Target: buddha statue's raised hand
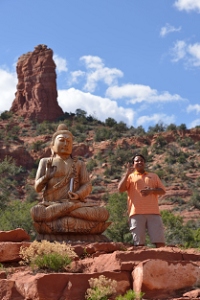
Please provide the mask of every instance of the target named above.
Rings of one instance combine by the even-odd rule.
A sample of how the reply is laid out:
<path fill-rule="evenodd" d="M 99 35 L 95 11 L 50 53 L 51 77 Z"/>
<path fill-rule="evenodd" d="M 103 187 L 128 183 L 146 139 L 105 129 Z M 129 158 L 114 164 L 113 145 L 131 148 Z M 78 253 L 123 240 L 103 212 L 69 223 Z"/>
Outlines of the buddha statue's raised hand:
<path fill-rule="evenodd" d="M 47 162 L 46 167 L 45 177 L 48 179 L 49 179 L 53 178 L 57 168 L 56 166 L 52 166 L 53 160 L 53 158 L 49 158 Z"/>

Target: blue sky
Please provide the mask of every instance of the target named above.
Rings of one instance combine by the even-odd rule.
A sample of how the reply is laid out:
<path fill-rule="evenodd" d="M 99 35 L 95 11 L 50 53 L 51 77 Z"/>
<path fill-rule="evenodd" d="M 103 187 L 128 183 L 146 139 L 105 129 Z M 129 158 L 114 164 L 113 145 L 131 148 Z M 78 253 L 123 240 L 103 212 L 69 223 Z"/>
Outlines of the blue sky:
<path fill-rule="evenodd" d="M 64 112 L 75 112 L 76 109 L 80 108 L 100 120 L 105 121 L 109 116 L 117 121 L 123 121 L 129 126 L 137 127 L 141 125 L 147 130 L 147 128 L 161 122 L 165 125 L 173 123 L 177 125 L 184 123 L 190 129 L 200 124 L 200 0 L 56 0 L 0 0 L 0 112 L 10 109 L 15 96 L 17 80 L 16 71 L 16 62 L 21 55 L 33 50 L 36 45 L 45 44 L 53 50 L 57 76 L 58 101 Z"/>

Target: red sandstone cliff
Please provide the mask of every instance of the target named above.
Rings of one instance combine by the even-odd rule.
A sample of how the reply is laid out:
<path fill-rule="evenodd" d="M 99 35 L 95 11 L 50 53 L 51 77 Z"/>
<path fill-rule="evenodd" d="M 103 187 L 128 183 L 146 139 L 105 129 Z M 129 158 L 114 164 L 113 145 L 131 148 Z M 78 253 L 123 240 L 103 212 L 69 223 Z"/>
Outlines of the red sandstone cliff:
<path fill-rule="evenodd" d="M 18 79 L 17 89 L 13 103 L 10 110 L 16 114 L 30 119 L 36 119 L 39 121 L 49 120 L 50 121 L 56 120 L 56 119 L 64 114 L 57 101 L 56 76 L 55 70 L 56 66 L 53 57 L 53 51 L 45 45 L 39 45 L 35 47 L 34 52 L 29 52 L 19 57 L 16 68 Z"/>

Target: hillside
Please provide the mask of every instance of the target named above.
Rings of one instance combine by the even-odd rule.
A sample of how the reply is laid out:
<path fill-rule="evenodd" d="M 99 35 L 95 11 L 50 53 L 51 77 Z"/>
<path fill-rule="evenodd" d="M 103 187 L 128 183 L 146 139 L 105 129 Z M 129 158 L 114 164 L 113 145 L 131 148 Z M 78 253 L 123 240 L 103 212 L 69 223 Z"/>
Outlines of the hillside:
<path fill-rule="evenodd" d="M 139 152 L 146 156 L 147 160 L 147 169 L 157 173 L 162 180 L 166 187 L 167 191 L 166 195 L 160 198 L 160 210 L 171 210 L 175 215 L 179 215 L 183 217 L 185 223 L 189 220 L 198 220 L 199 216 L 200 200 L 199 194 L 200 186 L 200 128 L 196 128 L 189 130 L 171 124 L 164 131 L 161 125 L 157 125 L 146 133 L 141 127 L 135 128 L 127 128 L 123 122 L 117 123 L 110 119 L 103 123 L 91 117 L 86 117 L 85 114 L 66 114 L 62 121 L 54 122 L 48 122 L 38 123 L 13 115 L 9 112 L 5 112 L 1 115 L 0 122 L 0 161 L 2 161 L 7 157 L 12 157 L 18 166 L 22 166 L 24 170 L 23 177 L 23 181 L 18 178 L 17 187 L 21 200 L 26 199 L 28 192 L 32 191 L 34 182 L 34 178 L 39 159 L 50 155 L 49 142 L 50 144 L 52 134 L 59 123 L 65 122 L 74 135 L 74 141 L 73 154 L 78 156 L 86 162 L 93 186 L 93 190 L 88 200 L 94 201 L 106 201 L 109 194 L 117 193 L 117 185 L 125 169 L 124 165 L 134 154 Z"/>

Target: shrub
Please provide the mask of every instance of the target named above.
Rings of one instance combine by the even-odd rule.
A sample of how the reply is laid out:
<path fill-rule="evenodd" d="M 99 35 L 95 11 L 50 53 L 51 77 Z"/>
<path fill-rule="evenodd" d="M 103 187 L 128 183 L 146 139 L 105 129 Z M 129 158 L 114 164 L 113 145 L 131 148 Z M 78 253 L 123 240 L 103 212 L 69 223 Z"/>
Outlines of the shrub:
<path fill-rule="evenodd" d="M 49 134 L 53 134 L 51 133 L 55 132 L 56 124 L 52 123 L 53 122 L 44 121 L 43 122 L 36 125 L 36 134 L 38 135 Z"/>
<path fill-rule="evenodd" d="M 12 117 L 13 115 L 13 113 L 9 111 L 5 111 L 0 114 L 0 117 L 2 120 L 6 120 Z"/>
<path fill-rule="evenodd" d="M 191 137 L 186 137 L 184 138 L 179 140 L 180 146 L 185 147 L 186 147 L 190 146 L 194 144 L 194 142 Z"/>
<path fill-rule="evenodd" d="M 176 131 L 177 130 L 177 126 L 175 124 L 171 123 L 171 124 L 167 126 L 166 131 Z"/>
<path fill-rule="evenodd" d="M 63 256 L 63 255 L 56 253 L 49 253 L 40 256 L 40 255 L 36 257 L 33 263 L 33 267 L 37 266 L 40 269 L 46 270 L 59 271 L 64 269 L 64 267 L 71 263 L 71 259 L 66 255 Z"/>
<path fill-rule="evenodd" d="M 189 227 L 184 225 L 183 222 L 183 218 L 180 216 L 176 216 L 171 213 L 172 212 L 166 211 L 161 211 L 161 214 L 165 228 L 165 236 L 166 242 L 167 244 L 176 245 L 181 245 L 186 248 L 194 242 L 194 239 L 193 232 Z"/>
<path fill-rule="evenodd" d="M 109 127 L 112 127 L 117 124 L 117 121 L 114 119 L 109 117 L 109 119 L 108 117 L 105 121 L 105 125 Z"/>
<path fill-rule="evenodd" d="M 38 151 L 42 149 L 43 147 L 44 149 L 44 142 L 39 140 L 34 142 L 33 142 L 30 147 L 31 150 Z"/>
<path fill-rule="evenodd" d="M 57 242 L 51 243 L 45 240 L 41 242 L 34 241 L 29 247 L 21 247 L 20 250 L 19 254 L 22 260 L 21 263 L 22 264 L 31 266 L 33 270 L 44 269 L 48 271 L 59 271 L 64 269 L 72 260 L 72 259 L 76 257 L 76 253 L 73 250 L 70 245 L 66 245 L 65 243 L 59 243 Z"/>
<path fill-rule="evenodd" d="M 116 296 L 116 300 L 132 300 L 137 299 L 137 300 L 141 299 L 144 294 L 145 293 L 139 292 L 141 293 L 137 293 L 132 290 L 128 290 L 125 295 L 121 296 L 121 295 L 117 297 Z"/>
<path fill-rule="evenodd" d="M 198 191 L 194 191 L 189 202 L 189 204 L 193 206 L 198 209 L 200 209 L 200 196 Z"/>
<path fill-rule="evenodd" d="M 105 275 L 100 275 L 99 278 L 91 278 L 89 281 L 90 288 L 88 289 L 87 290 L 85 297 L 86 299 L 91 300 L 107 300 L 109 296 L 110 296 L 116 293 L 117 282 L 114 280 L 109 279 L 104 276 Z"/>
<path fill-rule="evenodd" d="M 24 185 L 24 179 L 25 178 L 21 179 L 23 177 L 24 173 L 23 169 L 21 166 L 19 167 L 16 165 L 14 160 L 10 157 L 6 157 L 3 161 L 0 161 L 0 178 L 1 176 L 0 185 L 0 209 L 5 209 L 8 204 L 11 200 L 15 200 L 19 198 L 20 196 L 19 192 L 17 188 L 18 187 L 20 181 L 20 185 Z"/>
<path fill-rule="evenodd" d="M 93 186 L 92 189 L 92 193 L 90 194 L 95 194 L 102 193 L 106 191 L 106 187 L 102 186 Z"/>
<path fill-rule="evenodd" d="M 113 134 L 112 130 L 111 130 L 104 128 L 98 128 L 95 133 L 95 141 L 98 142 L 106 140 L 112 138 Z"/>
<path fill-rule="evenodd" d="M 92 172 L 93 171 L 96 166 L 97 168 L 97 163 L 95 159 L 89 159 L 86 166 L 88 171 L 88 172 Z"/>
<path fill-rule="evenodd" d="M 127 197 L 126 193 L 115 193 L 111 195 L 108 198 L 107 208 L 110 214 L 110 218 L 109 219 L 112 223 L 107 229 L 105 234 L 112 240 L 116 242 L 132 242 L 132 236 L 130 232 L 129 231 L 128 219 L 127 208 Z"/>
<path fill-rule="evenodd" d="M 32 203 L 25 201 L 23 202 L 19 200 L 15 200 L 11 202 L 10 202 L 8 206 L 2 210 L 0 210 L 0 230 L 5 231 L 12 230 L 18 228 L 22 228 L 32 237 L 30 238 L 35 238 L 35 233 L 32 220 L 30 216 L 30 210 L 32 206 L 36 204 L 36 202 L 30 202 Z"/>

